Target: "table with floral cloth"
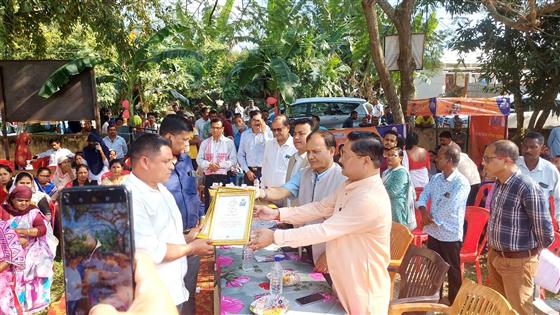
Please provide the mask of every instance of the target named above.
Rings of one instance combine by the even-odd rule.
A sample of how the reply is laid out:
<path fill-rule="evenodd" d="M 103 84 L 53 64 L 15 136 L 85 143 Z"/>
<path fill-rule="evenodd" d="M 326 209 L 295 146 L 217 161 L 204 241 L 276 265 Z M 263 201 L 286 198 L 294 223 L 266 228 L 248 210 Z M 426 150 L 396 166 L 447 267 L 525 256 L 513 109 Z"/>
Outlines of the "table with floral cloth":
<path fill-rule="evenodd" d="M 219 279 L 220 301 L 220 310 L 215 310 L 215 314 L 251 314 L 249 307 L 254 300 L 268 293 L 269 281 L 266 275 L 270 272 L 273 262 L 258 262 L 254 260 L 254 270 L 246 272 L 242 268 L 242 246 L 221 246 L 216 248 L 216 263 L 217 279 Z M 277 253 L 281 253 L 286 257 L 281 263 L 284 269 L 297 272 L 301 279 L 299 284 L 292 286 L 284 287 L 282 295 L 288 300 L 289 306 L 287 314 L 344 314 L 344 311 L 322 274 L 313 272 L 313 266 L 308 262 L 300 261 L 296 252 L 285 253 L 272 249 L 263 249 L 255 252 L 255 256 L 271 256 Z M 295 299 L 319 292 L 323 294 L 323 300 L 303 306 L 296 303 Z"/>

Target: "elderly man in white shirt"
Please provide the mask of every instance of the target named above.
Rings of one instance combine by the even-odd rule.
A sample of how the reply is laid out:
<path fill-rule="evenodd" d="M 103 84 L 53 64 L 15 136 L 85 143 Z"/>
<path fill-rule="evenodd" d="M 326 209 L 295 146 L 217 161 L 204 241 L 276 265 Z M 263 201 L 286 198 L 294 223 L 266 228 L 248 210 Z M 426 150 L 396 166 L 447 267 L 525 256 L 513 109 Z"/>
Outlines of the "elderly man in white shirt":
<path fill-rule="evenodd" d="M 265 146 L 262 171 L 262 180 L 263 188 L 280 186 L 284 184 L 286 176 L 289 159 L 297 150 L 293 143 L 293 139 L 289 132 L 290 130 L 289 119 L 284 115 L 279 115 L 272 121 L 272 131 L 275 139 L 268 141 Z"/>
<path fill-rule="evenodd" d="M 222 120 L 218 118 L 213 118 L 210 122 L 210 130 L 211 136 L 201 143 L 197 157 L 197 163 L 204 173 L 205 177 L 204 181 L 205 191 L 205 208 L 207 211 L 210 204 L 209 189 L 213 183 L 219 183 L 226 184 L 228 181 L 228 172 L 237 162 L 237 156 L 233 140 L 228 138 L 223 135 L 224 129 Z"/>
<path fill-rule="evenodd" d="M 133 170 L 124 183 L 132 192 L 135 247 L 136 251 L 143 251 L 150 255 L 156 265 L 157 270 L 180 313 L 183 304 L 189 297 L 183 278 L 187 271 L 187 255 L 212 255 L 214 250 L 209 241 L 200 239 L 194 240 L 194 232 L 186 236 L 183 233 L 183 226 L 181 214 L 172 195 L 162 183 L 167 181 L 174 167 L 174 159 L 169 141 L 155 134 L 143 134 L 132 145 L 130 153 Z"/>
<path fill-rule="evenodd" d="M 521 151 L 523 156 L 518 158 L 517 165 L 522 174 L 529 176 L 540 187 L 547 199 L 547 204 L 549 201 L 549 196 L 553 197 L 554 203 L 554 209 L 556 220 L 560 219 L 559 211 L 560 205 L 560 186 L 559 182 L 560 174 L 555 166 L 550 162 L 540 157 L 545 140 L 541 133 L 530 131 L 525 136 L 521 146 Z M 551 205 L 549 203 L 549 211 Z"/>
<path fill-rule="evenodd" d="M 251 129 L 247 130 L 241 134 L 238 155 L 238 162 L 245 174 L 245 183 L 249 185 L 253 185 L 255 179 L 259 178 L 260 180 L 262 173 L 262 164 L 265 145 L 267 141 L 272 139 L 272 134 L 262 119 L 261 111 L 252 111 L 250 120 L 251 124 Z"/>
<path fill-rule="evenodd" d="M 61 142 L 56 139 L 50 139 L 49 142 L 50 149 L 37 155 L 35 158 L 38 159 L 46 157 L 49 157 L 49 166 L 57 166 L 57 161 L 59 157 L 63 157 L 74 158 L 75 155 L 70 150 L 61 147 Z"/>

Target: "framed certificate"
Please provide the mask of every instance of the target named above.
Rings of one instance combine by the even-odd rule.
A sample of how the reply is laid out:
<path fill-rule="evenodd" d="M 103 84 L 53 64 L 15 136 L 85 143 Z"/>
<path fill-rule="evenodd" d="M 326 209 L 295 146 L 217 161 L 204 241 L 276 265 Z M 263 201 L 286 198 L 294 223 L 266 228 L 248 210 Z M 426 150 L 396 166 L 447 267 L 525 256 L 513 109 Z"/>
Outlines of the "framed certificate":
<path fill-rule="evenodd" d="M 202 223 L 202 228 L 197 237 L 200 238 L 210 239 L 214 245 L 242 245 L 248 243 L 250 235 L 255 195 L 255 190 L 227 188 L 219 188 L 215 193 L 208 211 Z"/>

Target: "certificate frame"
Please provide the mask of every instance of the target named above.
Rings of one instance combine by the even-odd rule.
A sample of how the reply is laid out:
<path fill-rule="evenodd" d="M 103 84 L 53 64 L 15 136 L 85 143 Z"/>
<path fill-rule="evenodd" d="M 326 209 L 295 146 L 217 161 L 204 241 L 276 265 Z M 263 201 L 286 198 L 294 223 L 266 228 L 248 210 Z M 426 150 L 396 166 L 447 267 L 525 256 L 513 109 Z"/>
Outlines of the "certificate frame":
<path fill-rule="evenodd" d="M 213 245 L 243 245 L 248 243 L 250 235 L 255 197 L 255 190 L 226 187 L 219 187 L 212 200 L 207 213 L 201 225 L 203 227 L 196 238 L 210 239 Z M 228 221 L 228 214 L 231 218 L 234 213 L 236 219 L 239 215 L 244 216 L 241 220 L 241 226 L 235 228 L 234 236 L 228 236 L 220 235 L 223 231 L 223 225 L 221 230 L 219 225 Z M 226 199 L 231 203 L 234 203 L 235 207 L 228 207 L 224 204 Z"/>

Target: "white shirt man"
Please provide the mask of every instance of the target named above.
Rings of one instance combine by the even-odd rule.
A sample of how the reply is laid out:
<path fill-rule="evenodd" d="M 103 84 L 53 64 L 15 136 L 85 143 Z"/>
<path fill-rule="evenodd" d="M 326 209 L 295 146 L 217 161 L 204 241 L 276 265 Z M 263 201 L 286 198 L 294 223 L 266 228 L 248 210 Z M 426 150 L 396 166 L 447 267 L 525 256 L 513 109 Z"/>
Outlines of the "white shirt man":
<path fill-rule="evenodd" d="M 167 262 L 163 262 L 167 251 L 167 244 L 187 245 L 183 233 L 183 225 L 180 211 L 172 195 L 163 184 L 157 184 L 157 190 L 150 187 L 132 173 L 128 176 L 124 184 L 131 190 L 134 210 L 133 215 L 135 246 L 137 250 L 144 250 L 150 255 L 156 264 L 156 268 L 168 290 L 175 304 L 179 305 L 188 300 L 189 294 L 184 285 L 183 278 L 187 271 L 187 260 L 182 258 Z"/>
<path fill-rule="evenodd" d="M 457 168 L 460 173 L 467 178 L 471 186 L 476 185 L 481 183 L 481 180 L 477 165 L 470 158 L 466 153 L 461 153 L 459 162 Z"/>
<path fill-rule="evenodd" d="M 201 143 L 197 157 L 198 166 L 204 170 L 205 175 L 219 174 L 226 175 L 230 168 L 237 163 L 237 155 L 233 141 L 222 134 L 216 142 L 212 136 Z M 215 163 L 219 165 L 219 169 L 215 170 L 211 170 L 209 167 L 210 163 Z"/>
<path fill-rule="evenodd" d="M 379 102 L 378 100 L 375 100 L 371 103 L 367 102 L 363 104 L 364 110 L 365 108 L 366 113 L 374 117 L 380 118 L 384 113 L 383 107 Z"/>
<path fill-rule="evenodd" d="M 260 131 L 261 126 L 257 130 L 254 125 L 252 128 L 247 130 L 241 134 L 241 136 L 238 154 L 238 162 L 245 173 L 249 172 L 249 168 L 258 168 L 262 167 L 265 145 L 267 141 L 272 140 L 272 134 L 269 129 L 265 127 L 265 132 Z"/>
<path fill-rule="evenodd" d="M 60 142 L 56 141 L 51 141 L 50 145 L 52 149 L 48 149 L 48 150 L 37 155 L 38 160 L 39 158 L 49 157 L 49 166 L 57 166 L 57 161 L 59 157 L 67 157 L 72 158 L 74 157 L 74 153 L 73 153 L 69 150 L 65 148 L 62 148 Z"/>
<path fill-rule="evenodd" d="M 293 139 L 290 135 L 283 144 L 279 144 L 277 139 L 274 139 L 267 142 L 265 146 L 262 170 L 262 183 L 264 187 L 275 187 L 282 186 L 285 182 L 289 159 L 297 150 L 293 143 Z"/>
<path fill-rule="evenodd" d="M 117 135 L 117 131 L 116 126 L 111 126 L 108 130 L 108 136 L 104 137 L 103 141 L 108 148 L 115 151 L 117 159 L 122 159 L 127 154 L 128 148 L 126 141 L 123 137 Z"/>
<path fill-rule="evenodd" d="M 524 157 L 520 156 L 517 161 L 517 165 L 522 174 L 529 176 L 540 187 L 547 199 L 548 204 L 548 197 L 552 196 L 554 200 L 556 218 L 559 218 L 560 200 L 560 186 L 559 182 L 560 174 L 555 166 L 550 162 L 540 157 L 537 164 L 533 170 L 529 170 L 524 160 Z"/>

